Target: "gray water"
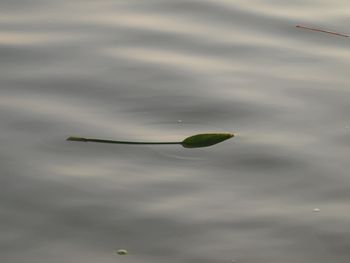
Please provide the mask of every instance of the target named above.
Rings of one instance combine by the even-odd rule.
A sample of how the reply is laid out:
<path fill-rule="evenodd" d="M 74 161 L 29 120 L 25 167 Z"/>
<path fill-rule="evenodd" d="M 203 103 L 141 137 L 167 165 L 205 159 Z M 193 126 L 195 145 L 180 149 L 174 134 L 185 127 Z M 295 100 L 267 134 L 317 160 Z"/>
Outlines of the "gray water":
<path fill-rule="evenodd" d="M 211 262 L 307 263 L 350 262 L 350 165 L 349 158 L 350 136 L 350 38 L 296 28 L 298 24 L 349 34 L 350 3 L 346 0 L 281 1 L 179 0 L 107 0 L 101 1 L 1 0 L 0 5 L 0 172 L 0 262 L 9 263 L 96 263 L 122 262 L 126 263 Z M 176 145 L 162 146 L 139 146 L 70 142 L 64 141 L 70 135 L 122 140 L 179 141 L 188 136 L 204 132 L 235 132 L 235 138 L 208 148 L 186 149 Z M 125 256 L 116 255 L 115 249 L 127 249 L 129 254 Z"/>

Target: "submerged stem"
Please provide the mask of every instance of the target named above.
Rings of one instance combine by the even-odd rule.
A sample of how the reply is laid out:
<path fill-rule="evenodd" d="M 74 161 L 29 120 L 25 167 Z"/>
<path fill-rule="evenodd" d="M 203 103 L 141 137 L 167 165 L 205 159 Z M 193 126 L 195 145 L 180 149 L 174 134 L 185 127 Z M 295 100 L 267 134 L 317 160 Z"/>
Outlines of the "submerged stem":
<path fill-rule="evenodd" d="M 125 141 L 117 141 L 113 140 L 95 139 L 91 138 L 75 137 L 69 137 L 68 136 L 67 141 L 71 141 L 90 142 L 103 143 L 122 144 L 126 144 L 145 145 L 161 145 L 178 144 L 182 144 L 182 142 L 143 142 Z"/>

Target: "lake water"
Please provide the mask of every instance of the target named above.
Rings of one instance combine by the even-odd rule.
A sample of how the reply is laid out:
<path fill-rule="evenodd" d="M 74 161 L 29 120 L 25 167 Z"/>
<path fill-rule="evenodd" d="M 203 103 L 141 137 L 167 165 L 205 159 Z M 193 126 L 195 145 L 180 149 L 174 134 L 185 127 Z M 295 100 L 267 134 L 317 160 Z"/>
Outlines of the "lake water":
<path fill-rule="evenodd" d="M 301 25 L 350 35 L 350 2 L 343 0 L 326 1 L 224 0 L 143 0 L 62 1 L 44 0 L 1 0 L 0 5 L 0 158 L 0 208 L 0 261 L 6 263 L 112 263 L 162 263 L 166 262 L 211 263 L 251 262 L 268 263 L 350 263 L 350 38 L 295 27 Z M 186 149 L 178 145 L 158 146 L 139 146 L 70 142 L 64 141 L 70 135 L 122 140 L 163 141 L 180 141 L 190 135 L 208 132 L 235 132 L 235 138 L 208 148 Z M 130 254 L 121 257 L 114 252 L 125 248 Z"/>

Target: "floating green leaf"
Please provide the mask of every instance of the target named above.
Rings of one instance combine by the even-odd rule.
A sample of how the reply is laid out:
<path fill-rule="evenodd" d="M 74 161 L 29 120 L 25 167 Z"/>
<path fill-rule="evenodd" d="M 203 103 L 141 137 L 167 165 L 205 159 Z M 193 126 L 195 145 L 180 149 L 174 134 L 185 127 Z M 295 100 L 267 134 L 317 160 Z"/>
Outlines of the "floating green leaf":
<path fill-rule="evenodd" d="M 234 135 L 229 133 L 209 133 L 207 134 L 199 134 L 191 136 L 182 141 L 182 146 L 186 148 L 193 148 L 206 147 L 219 143 L 228 139 L 232 138 Z"/>
<path fill-rule="evenodd" d="M 191 136 L 186 138 L 181 142 L 148 142 L 126 141 L 121 141 L 109 140 L 89 138 L 79 137 L 68 137 L 67 139 L 68 141 L 91 142 L 103 143 L 122 144 L 126 144 L 149 145 L 154 145 L 175 144 L 179 144 L 186 148 L 194 148 L 207 147 L 219 143 L 228 139 L 232 138 L 234 135 L 230 133 L 209 133 L 205 134 L 199 134 Z"/>

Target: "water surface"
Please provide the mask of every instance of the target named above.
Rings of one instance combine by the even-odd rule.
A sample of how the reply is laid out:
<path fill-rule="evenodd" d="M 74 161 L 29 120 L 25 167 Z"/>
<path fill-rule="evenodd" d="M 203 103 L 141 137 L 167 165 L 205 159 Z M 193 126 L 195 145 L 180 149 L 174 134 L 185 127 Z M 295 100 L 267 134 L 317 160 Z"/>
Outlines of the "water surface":
<path fill-rule="evenodd" d="M 103 1 L 1 0 L 0 7 L 0 118 L 1 162 L 0 261 L 8 263 L 130 262 L 202 262 L 317 263 L 348 263 L 350 258 L 350 205 L 349 150 L 350 144 L 349 39 L 295 28 L 299 24 L 349 34 L 350 3 L 342 0 L 326 1 L 232 1 L 226 0 L 176 1 L 154 0 Z M 185 149 L 180 146 L 149 146 L 107 145 L 66 142 L 65 138 L 72 135 L 122 140 L 181 140 L 186 137 L 200 132 L 236 132 L 235 138 L 209 148 Z M 115 256 L 114 249 L 128 249 L 128 256 Z"/>

